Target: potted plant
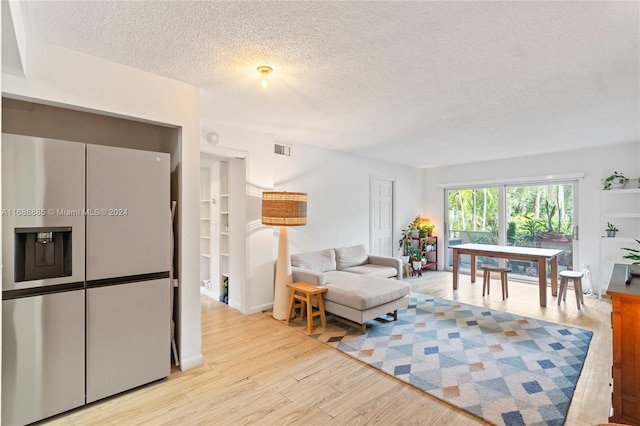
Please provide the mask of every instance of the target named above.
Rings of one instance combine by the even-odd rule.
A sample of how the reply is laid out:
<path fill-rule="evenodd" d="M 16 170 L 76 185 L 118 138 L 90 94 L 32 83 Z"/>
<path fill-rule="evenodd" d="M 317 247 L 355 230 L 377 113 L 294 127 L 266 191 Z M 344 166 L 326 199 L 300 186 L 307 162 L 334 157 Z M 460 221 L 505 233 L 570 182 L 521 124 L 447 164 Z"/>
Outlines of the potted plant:
<path fill-rule="evenodd" d="M 401 251 L 401 260 L 403 264 L 409 264 L 410 259 L 411 239 L 410 231 L 407 228 L 402 230 L 401 238 L 398 242 L 399 244 L 399 248 Z"/>
<path fill-rule="evenodd" d="M 420 270 L 422 267 L 422 253 L 420 249 L 416 247 L 409 248 L 412 264 L 412 266 L 415 271 Z"/>
<path fill-rule="evenodd" d="M 433 251 L 435 248 L 435 240 L 431 239 L 427 239 L 424 243 L 424 250 L 427 252 Z"/>
<path fill-rule="evenodd" d="M 606 236 L 609 237 L 615 237 L 616 233 L 618 230 L 618 228 L 614 225 L 608 222 L 607 221 Z"/>
<path fill-rule="evenodd" d="M 408 229 L 403 229 L 402 231 L 400 240 L 398 241 L 399 247 L 402 253 L 402 256 L 409 256 L 409 250 L 411 246 L 411 236 L 410 232 L 412 232 Z"/>
<path fill-rule="evenodd" d="M 603 183 L 603 189 L 606 190 L 615 189 L 619 189 L 624 188 L 629 181 L 629 179 L 622 174 L 614 171 L 614 173 L 605 179 Z"/>
<path fill-rule="evenodd" d="M 632 248 L 621 248 L 629 253 L 623 256 L 623 259 L 631 260 L 632 262 L 630 266 L 630 270 L 631 274 L 636 275 L 640 275 L 640 250 Z M 636 243 L 637 241 L 640 245 L 640 239 L 636 239 Z"/>
<path fill-rule="evenodd" d="M 408 225 L 407 229 L 409 232 L 411 236 L 420 236 L 421 224 L 421 220 L 420 216 L 416 216 L 414 220 Z"/>
<path fill-rule="evenodd" d="M 427 237 L 431 237 L 433 233 L 433 231 L 435 227 L 435 225 L 428 225 L 424 227 L 425 231 Z"/>

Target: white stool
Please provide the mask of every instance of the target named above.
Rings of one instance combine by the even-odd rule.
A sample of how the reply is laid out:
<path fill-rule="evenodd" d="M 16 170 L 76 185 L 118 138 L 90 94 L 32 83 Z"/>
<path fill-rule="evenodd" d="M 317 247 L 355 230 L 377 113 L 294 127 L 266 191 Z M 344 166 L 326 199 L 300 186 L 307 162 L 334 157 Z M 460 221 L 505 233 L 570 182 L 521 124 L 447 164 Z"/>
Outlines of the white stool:
<path fill-rule="evenodd" d="M 566 296 L 568 284 L 568 280 L 571 279 L 573 283 L 576 299 L 578 309 L 581 310 L 581 305 L 584 304 L 583 294 L 581 280 L 584 274 L 582 272 L 565 270 L 565 271 L 560 272 L 560 286 L 558 294 L 558 300 L 557 304 L 560 306 L 561 300 L 566 301 Z"/>
<path fill-rule="evenodd" d="M 512 270 L 508 268 L 504 268 L 486 264 L 483 264 L 479 267 L 484 270 L 483 277 L 483 297 L 485 294 L 485 288 L 486 290 L 486 294 L 490 294 L 490 275 L 492 271 L 500 272 L 501 279 L 502 295 L 502 299 L 508 298 L 508 288 L 507 273 L 512 272 Z"/>

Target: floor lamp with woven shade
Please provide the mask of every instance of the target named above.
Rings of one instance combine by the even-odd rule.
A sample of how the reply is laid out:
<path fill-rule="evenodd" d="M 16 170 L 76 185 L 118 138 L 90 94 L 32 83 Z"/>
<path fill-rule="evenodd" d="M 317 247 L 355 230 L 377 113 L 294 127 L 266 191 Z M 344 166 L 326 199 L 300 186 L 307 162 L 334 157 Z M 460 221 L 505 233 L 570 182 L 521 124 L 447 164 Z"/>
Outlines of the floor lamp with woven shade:
<path fill-rule="evenodd" d="M 262 224 L 267 225 L 280 226 L 274 293 L 273 312 L 273 318 L 280 320 L 286 320 L 288 315 L 289 291 L 287 284 L 292 283 L 291 263 L 289 254 L 287 228 L 289 226 L 297 226 L 306 225 L 307 199 L 307 193 L 291 192 L 263 192 L 262 199 Z"/>

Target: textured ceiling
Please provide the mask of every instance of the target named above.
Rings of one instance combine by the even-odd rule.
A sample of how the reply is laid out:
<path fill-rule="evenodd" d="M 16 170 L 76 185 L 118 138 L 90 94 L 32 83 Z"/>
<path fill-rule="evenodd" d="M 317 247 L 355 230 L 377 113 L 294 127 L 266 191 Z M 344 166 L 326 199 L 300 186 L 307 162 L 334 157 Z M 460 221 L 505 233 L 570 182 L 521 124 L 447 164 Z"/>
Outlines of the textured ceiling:
<path fill-rule="evenodd" d="M 22 3 L 27 38 L 60 46 L 203 87 L 202 120 L 229 123 L 273 134 L 279 142 L 315 145 L 419 167 L 469 162 L 640 140 L 640 11 L 638 2 L 515 2 L 290 2 L 30 1 Z M 274 68 L 267 91 L 261 90 L 256 66 L 268 65 Z"/>

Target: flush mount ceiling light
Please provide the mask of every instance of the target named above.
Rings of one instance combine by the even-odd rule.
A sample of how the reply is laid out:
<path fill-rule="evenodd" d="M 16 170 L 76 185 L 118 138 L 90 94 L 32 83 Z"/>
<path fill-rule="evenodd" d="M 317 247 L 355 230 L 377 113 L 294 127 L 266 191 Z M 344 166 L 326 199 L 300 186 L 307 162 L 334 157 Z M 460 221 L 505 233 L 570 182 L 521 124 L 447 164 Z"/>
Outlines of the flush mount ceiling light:
<path fill-rule="evenodd" d="M 261 82 L 262 88 L 266 90 L 266 89 L 268 85 L 268 75 L 273 71 L 271 67 L 267 66 L 260 66 L 256 69 L 261 73 Z"/>

